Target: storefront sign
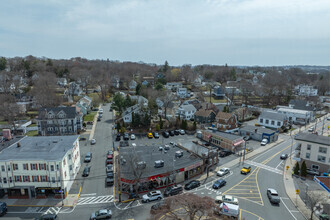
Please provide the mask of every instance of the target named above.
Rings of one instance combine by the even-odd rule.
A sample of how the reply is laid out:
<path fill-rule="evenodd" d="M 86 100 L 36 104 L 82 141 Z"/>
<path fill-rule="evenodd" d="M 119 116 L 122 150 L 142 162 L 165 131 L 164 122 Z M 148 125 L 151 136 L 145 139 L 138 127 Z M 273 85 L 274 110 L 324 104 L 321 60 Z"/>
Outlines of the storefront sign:
<path fill-rule="evenodd" d="M 21 188 L 20 191 L 21 189 L 21 195 L 25 195 L 25 189 Z"/>
<path fill-rule="evenodd" d="M 200 161 L 184 169 L 186 171 L 190 170 L 202 165 L 202 162 Z"/>

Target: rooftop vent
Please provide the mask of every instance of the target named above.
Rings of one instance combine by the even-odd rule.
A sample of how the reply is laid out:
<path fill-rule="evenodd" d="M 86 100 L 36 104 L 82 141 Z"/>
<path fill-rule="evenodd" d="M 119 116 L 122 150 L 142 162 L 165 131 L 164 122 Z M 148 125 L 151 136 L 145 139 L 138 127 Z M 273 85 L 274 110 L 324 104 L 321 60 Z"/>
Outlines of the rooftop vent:
<path fill-rule="evenodd" d="M 21 147 L 21 145 L 19 141 L 17 144 L 17 148 Z"/>
<path fill-rule="evenodd" d="M 53 143 L 58 143 L 58 141 L 57 140 L 53 140 Z"/>

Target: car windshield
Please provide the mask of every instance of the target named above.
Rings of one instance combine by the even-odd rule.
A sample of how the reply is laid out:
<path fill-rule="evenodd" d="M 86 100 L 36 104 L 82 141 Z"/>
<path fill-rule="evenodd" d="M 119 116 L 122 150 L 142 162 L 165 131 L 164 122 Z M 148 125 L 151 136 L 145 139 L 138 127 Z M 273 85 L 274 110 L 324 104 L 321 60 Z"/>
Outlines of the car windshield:
<path fill-rule="evenodd" d="M 150 192 L 146 195 L 149 197 L 153 196 L 152 195 Z"/>
<path fill-rule="evenodd" d="M 99 211 L 96 211 L 95 214 L 97 217 L 99 215 Z"/>
<path fill-rule="evenodd" d="M 226 170 L 227 169 L 224 168 L 220 169 L 220 171 L 225 172 Z"/>
<path fill-rule="evenodd" d="M 249 167 L 243 167 L 243 169 L 249 169 Z"/>
<path fill-rule="evenodd" d="M 271 195 L 276 196 L 277 196 L 279 195 L 275 192 L 274 192 L 272 193 L 271 194 Z"/>

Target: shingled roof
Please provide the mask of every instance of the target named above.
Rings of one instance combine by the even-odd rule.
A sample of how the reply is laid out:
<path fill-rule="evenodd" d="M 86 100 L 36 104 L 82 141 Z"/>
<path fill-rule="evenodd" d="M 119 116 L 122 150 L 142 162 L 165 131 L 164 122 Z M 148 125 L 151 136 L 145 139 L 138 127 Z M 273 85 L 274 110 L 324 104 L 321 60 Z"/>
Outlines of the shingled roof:
<path fill-rule="evenodd" d="M 219 119 L 226 120 L 230 119 L 233 115 L 232 113 L 220 112 L 218 112 L 217 116 L 216 114 L 216 119 Z"/>
<path fill-rule="evenodd" d="M 66 114 L 66 118 L 75 118 L 77 113 L 76 112 L 76 108 L 74 107 L 57 107 L 53 108 L 40 108 L 39 111 L 38 119 L 47 119 L 47 114 L 50 112 L 52 112 L 57 116 L 58 113 L 62 111 Z M 56 116 L 55 118 L 57 118 Z"/>
<path fill-rule="evenodd" d="M 197 111 L 197 113 L 196 111 L 194 115 L 196 116 L 207 117 L 213 112 L 214 114 L 216 113 L 212 110 L 207 110 L 201 109 Z"/>

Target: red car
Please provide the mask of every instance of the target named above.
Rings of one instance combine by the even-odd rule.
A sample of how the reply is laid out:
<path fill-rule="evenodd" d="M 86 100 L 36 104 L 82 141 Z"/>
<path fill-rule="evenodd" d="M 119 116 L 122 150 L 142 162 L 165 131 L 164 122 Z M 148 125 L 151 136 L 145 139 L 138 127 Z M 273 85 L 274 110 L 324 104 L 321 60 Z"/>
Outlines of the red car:
<path fill-rule="evenodd" d="M 113 164 L 113 159 L 112 158 L 110 159 L 106 159 L 106 165 L 111 164 Z"/>
<path fill-rule="evenodd" d="M 109 154 L 111 155 L 107 155 L 107 159 L 113 159 L 113 154 Z"/>

